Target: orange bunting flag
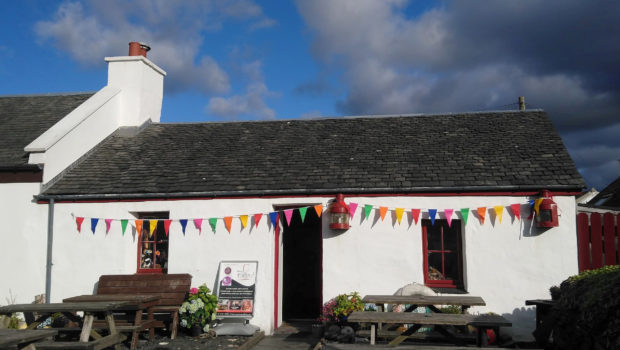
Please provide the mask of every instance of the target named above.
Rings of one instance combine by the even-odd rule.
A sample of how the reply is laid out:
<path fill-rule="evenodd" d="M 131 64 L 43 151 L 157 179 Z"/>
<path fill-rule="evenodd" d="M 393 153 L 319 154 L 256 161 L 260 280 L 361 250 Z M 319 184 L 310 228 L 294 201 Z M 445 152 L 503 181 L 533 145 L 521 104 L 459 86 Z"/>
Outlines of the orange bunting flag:
<path fill-rule="evenodd" d="M 498 219 L 500 224 L 501 224 L 502 220 L 503 212 L 504 207 L 502 206 L 494 206 L 494 210 L 496 215 Z"/>
<path fill-rule="evenodd" d="M 319 205 L 315 205 L 314 208 L 318 216 L 318 217 L 322 217 L 321 216 L 323 210 L 323 207 L 320 203 Z"/>
<path fill-rule="evenodd" d="M 477 207 L 477 212 L 480 219 L 481 224 L 483 225 L 485 220 L 486 208 L 487 207 L 479 207 L 478 209 Z"/>
<path fill-rule="evenodd" d="M 544 198 L 539 198 L 538 200 L 537 198 L 534 204 L 534 209 L 537 215 L 538 215 L 538 214 L 540 207 L 541 204 Z"/>
<path fill-rule="evenodd" d="M 402 217 L 404 212 L 404 208 L 395 208 L 395 212 L 397 220 L 399 225 L 401 224 Z"/>
<path fill-rule="evenodd" d="M 149 237 L 152 237 L 153 235 L 153 233 L 157 225 L 158 220 L 149 220 L 149 226 L 150 224 L 149 231 Z"/>
<path fill-rule="evenodd" d="M 143 220 L 135 220 L 136 231 L 139 237 L 141 236 L 142 232 L 142 230 Z"/>
<path fill-rule="evenodd" d="M 379 206 L 380 216 L 382 221 L 383 221 L 387 212 L 388 208 L 386 207 L 381 206 L 380 208 Z"/>
<path fill-rule="evenodd" d="M 520 210 L 521 204 L 512 204 L 511 207 L 511 209 L 513 213 L 516 220 L 519 220 L 520 218 Z"/>
<path fill-rule="evenodd" d="M 231 231 L 232 219 L 233 219 L 232 216 L 228 216 L 223 218 L 225 225 L 226 228 L 230 235 Z"/>
<path fill-rule="evenodd" d="M 245 228 L 246 228 L 248 221 L 248 215 L 241 215 L 240 218 L 241 224 L 242 222 L 242 227 Z"/>

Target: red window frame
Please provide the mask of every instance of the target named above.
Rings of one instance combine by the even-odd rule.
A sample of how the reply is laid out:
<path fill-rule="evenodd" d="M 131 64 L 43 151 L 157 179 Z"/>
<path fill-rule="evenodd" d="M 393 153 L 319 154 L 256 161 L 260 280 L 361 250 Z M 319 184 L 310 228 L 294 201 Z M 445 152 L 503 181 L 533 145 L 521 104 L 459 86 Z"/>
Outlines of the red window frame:
<path fill-rule="evenodd" d="M 446 220 L 440 219 L 436 219 L 433 226 L 430 219 L 423 219 L 421 222 L 422 229 L 424 281 L 427 286 L 439 288 L 463 288 L 463 265 L 462 242 L 462 228 L 460 220 L 452 220 L 450 228 Z M 446 265 L 445 260 L 447 254 L 456 253 L 458 275 L 457 279 L 431 279 L 429 272 L 429 263 L 428 258 L 430 253 L 441 254 L 442 260 L 442 270 L 440 272 L 442 276 L 446 276 Z M 441 249 L 428 250 L 428 238 L 429 230 L 436 230 L 440 235 Z M 446 234 L 456 234 L 456 250 L 451 250 L 446 248 L 444 242 L 444 238 Z"/>
<path fill-rule="evenodd" d="M 168 238 L 165 234 L 164 224 L 163 220 L 169 218 L 169 212 L 144 212 L 137 214 L 139 220 L 143 220 L 142 231 L 138 236 L 137 253 L 137 269 L 136 273 L 141 274 L 163 274 L 167 273 L 167 267 L 162 267 L 142 268 L 142 253 L 144 243 L 149 243 L 152 252 L 160 252 L 160 254 L 165 254 L 167 260 L 169 258 L 168 251 L 168 246 L 169 242 Z M 149 236 L 150 226 L 149 220 L 153 220 L 154 219 L 158 220 L 158 222 L 152 237 Z M 158 250 L 158 244 L 160 247 L 165 247 L 165 251 Z M 153 267 L 157 264 L 153 261 Z M 153 259 L 155 259 L 155 255 L 153 255 Z"/>

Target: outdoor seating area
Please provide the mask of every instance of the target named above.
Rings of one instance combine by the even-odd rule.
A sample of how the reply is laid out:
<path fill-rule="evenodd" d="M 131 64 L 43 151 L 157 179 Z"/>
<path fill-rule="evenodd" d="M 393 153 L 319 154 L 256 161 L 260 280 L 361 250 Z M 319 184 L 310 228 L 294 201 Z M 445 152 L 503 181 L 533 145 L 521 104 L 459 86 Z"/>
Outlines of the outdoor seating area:
<path fill-rule="evenodd" d="M 374 303 L 377 307 L 377 311 L 358 311 L 351 313 L 348 317 L 348 322 L 370 323 L 370 344 L 375 346 L 377 337 L 394 338 L 389 342 L 389 346 L 396 346 L 415 334 L 420 328 L 432 326 L 434 331 L 442 335 L 446 342 L 461 346 L 466 344 L 469 340 L 456 332 L 456 328 L 473 327 L 477 329 L 475 343 L 479 348 L 486 343 L 484 339 L 487 330 L 493 330 L 496 336 L 499 336 L 500 327 L 509 327 L 513 324 L 502 316 L 490 314 L 480 315 L 443 313 L 437 305 L 448 305 L 459 306 L 462 312 L 472 306 L 482 306 L 486 305 L 482 297 L 472 296 L 425 296 L 419 295 L 405 296 L 383 295 L 367 295 L 361 300 L 365 303 Z M 388 312 L 383 310 L 383 304 L 398 304 L 409 305 L 404 312 Z M 387 324 L 407 325 L 399 331 L 384 331 L 383 326 Z M 430 312 L 426 313 L 409 312 L 420 306 L 427 307 Z"/>

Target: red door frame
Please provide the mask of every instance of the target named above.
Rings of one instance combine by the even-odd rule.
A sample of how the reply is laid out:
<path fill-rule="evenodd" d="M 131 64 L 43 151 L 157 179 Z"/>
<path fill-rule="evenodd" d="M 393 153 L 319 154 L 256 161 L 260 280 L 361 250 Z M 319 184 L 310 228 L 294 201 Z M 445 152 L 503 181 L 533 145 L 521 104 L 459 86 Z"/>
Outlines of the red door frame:
<path fill-rule="evenodd" d="M 278 315 L 279 307 L 278 309 L 279 293 L 279 258 L 280 234 L 279 213 L 278 213 L 274 230 L 275 231 L 274 252 L 274 330 L 278 329 Z"/>

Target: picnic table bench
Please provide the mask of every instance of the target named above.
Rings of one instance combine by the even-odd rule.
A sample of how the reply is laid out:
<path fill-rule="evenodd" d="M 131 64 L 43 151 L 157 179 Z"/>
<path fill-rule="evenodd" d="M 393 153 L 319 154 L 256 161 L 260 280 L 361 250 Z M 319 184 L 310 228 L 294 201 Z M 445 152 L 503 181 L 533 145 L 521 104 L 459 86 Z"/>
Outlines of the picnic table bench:
<path fill-rule="evenodd" d="M 0 350 L 12 346 L 17 346 L 18 349 L 25 349 L 23 350 L 35 349 L 33 343 L 48 338 L 52 337 L 58 334 L 57 330 L 50 329 L 40 330 L 28 330 L 6 329 L 0 329 Z"/>
<path fill-rule="evenodd" d="M 179 320 L 178 309 L 185 300 L 191 286 L 192 275 L 188 274 L 135 274 L 131 275 L 100 275 L 96 295 L 138 295 L 155 296 L 159 298 L 157 302 L 152 306 L 152 310 L 154 317 L 154 321 L 148 325 L 157 328 L 162 328 L 166 327 L 171 331 L 171 340 L 176 338 Z"/>
<path fill-rule="evenodd" d="M 435 305 L 460 305 L 462 312 L 465 312 L 468 307 L 475 306 L 485 306 L 486 304 L 482 298 L 478 296 L 435 296 L 413 295 L 409 296 L 397 295 L 367 295 L 362 298 L 362 302 L 367 303 L 373 303 L 378 306 L 379 311 L 383 311 L 383 304 L 410 304 L 410 310 L 418 306 L 427 306 L 434 312 L 441 312 Z"/>

